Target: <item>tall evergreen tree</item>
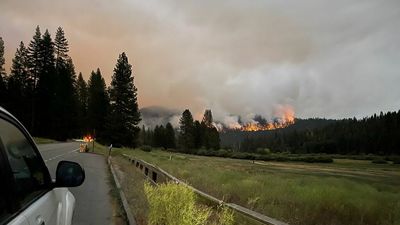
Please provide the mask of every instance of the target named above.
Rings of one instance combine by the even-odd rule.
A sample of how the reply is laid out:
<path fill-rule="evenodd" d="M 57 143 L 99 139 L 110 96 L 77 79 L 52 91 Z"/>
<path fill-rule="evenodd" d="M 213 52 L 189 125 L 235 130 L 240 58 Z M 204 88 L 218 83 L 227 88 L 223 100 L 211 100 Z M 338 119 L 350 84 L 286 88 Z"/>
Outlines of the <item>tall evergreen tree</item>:
<path fill-rule="evenodd" d="M 165 148 L 174 148 L 176 147 L 175 138 L 175 132 L 173 126 L 168 122 L 165 127 Z"/>
<path fill-rule="evenodd" d="M 156 126 L 154 129 L 154 138 L 153 142 L 155 147 L 161 147 L 166 148 L 165 141 L 165 129 L 163 125 L 159 126 Z"/>
<path fill-rule="evenodd" d="M 0 39 L 0 75 L 4 76 L 5 74 L 5 70 L 4 66 L 5 62 L 4 53 L 4 42 L 1 36 Z"/>
<path fill-rule="evenodd" d="M 205 137 L 206 127 L 201 123 L 197 120 L 195 122 L 194 120 L 193 131 L 193 138 L 194 148 L 196 148 L 197 149 L 202 147 L 203 146 L 204 146 Z"/>
<path fill-rule="evenodd" d="M 28 48 L 29 71 L 29 81 L 30 89 L 29 98 L 31 99 L 29 104 L 31 109 L 31 113 L 30 130 L 31 133 L 36 134 L 36 129 L 35 131 L 36 125 L 36 89 L 39 78 L 42 68 L 42 39 L 40 29 L 37 25 L 33 38 L 30 42 Z"/>
<path fill-rule="evenodd" d="M 207 148 L 209 149 L 218 150 L 220 147 L 220 139 L 218 130 L 214 127 L 211 128 L 210 127 L 207 133 L 208 133 L 208 144 Z"/>
<path fill-rule="evenodd" d="M 69 49 L 68 42 L 65 36 L 64 30 L 60 27 L 58 27 L 54 41 L 56 58 L 56 68 L 57 70 L 65 64 L 68 60 L 68 53 Z"/>
<path fill-rule="evenodd" d="M 220 145 L 219 133 L 215 127 L 214 127 L 212 114 L 211 110 L 205 110 L 203 118 L 201 124 L 201 133 L 203 138 L 202 141 L 203 146 L 208 149 L 215 149 L 215 150 L 219 149 Z"/>
<path fill-rule="evenodd" d="M 149 145 L 147 138 L 147 134 L 148 135 L 146 131 L 146 129 L 144 125 L 142 125 L 142 127 L 140 131 L 140 136 L 139 134 L 140 142 L 138 142 L 142 145 Z"/>
<path fill-rule="evenodd" d="M 180 120 L 179 143 L 184 153 L 185 152 L 190 152 L 194 147 L 194 136 L 193 134 L 194 130 L 194 126 L 193 117 L 191 113 L 187 108 L 182 114 L 182 116 Z"/>
<path fill-rule="evenodd" d="M 83 78 L 82 73 L 79 73 L 76 83 L 76 89 L 78 104 L 78 121 L 79 135 L 83 135 L 87 133 L 88 131 L 87 120 L 88 100 L 88 89 L 87 84 Z"/>
<path fill-rule="evenodd" d="M 58 27 L 54 41 L 55 65 L 57 80 L 56 98 L 58 119 L 59 119 L 58 127 L 60 139 L 64 139 L 70 137 L 82 134 L 80 124 L 79 103 L 76 82 L 76 75 L 74 65 L 71 58 L 68 55 L 69 48 L 67 39 L 66 39 L 64 31 L 61 27 Z M 62 132 L 64 131 L 70 131 L 68 132 Z"/>
<path fill-rule="evenodd" d="M 207 109 L 209 110 L 205 110 L 202 121 L 202 125 L 203 123 L 206 127 L 211 128 L 213 127 L 213 119 L 211 110 Z"/>
<path fill-rule="evenodd" d="M 55 91 L 56 95 L 56 110 L 57 118 L 58 132 L 59 139 L 64 139 L 75 136 L 79 133 L 77 126 L 78 120 L 78 96 L 76 90 L 76 77 L 75 68 L 71 58 L 69 56 L 66 61 L 60 60 L 60 63 L 62 63 L 57 72 L 57 90 Z"/>
<path fill-rule="evenodd" d="M 56 138 L 57 131 L 55 126 L 57 125 L 56 119 L 58 116 L 55 110 L 55 106 L 57 103 L 56 95 L 55 91 L 57 87 L 57 79 L 55 71 L 55 67 L 54 44 L 51 37 L 50 33 L 46 30 L 42 37 L 40 47 L 40 57 L 38 71 L 38 78 L 37 85 L 35 90 L 37 98 L 37 106 L 35 115 L 37 119 L 37 125 L 38 125 L 36 130 L 38 135 Z"/>
<path fill-rule="evenodd" d="M 134 84 L 134 78 L 132 74 L 132 67 L 129 63 L 126 54 L 123 52 L 119 57 L 115 66 L 110 89 L 111 110 L 108 122 L 108 130 L 110 133 L 109 137 L 111 142 L 118 143 L 129 146 L 135 146 L 137 142 L 139 127 L 137 126 L 141 119 L 137 101 L 137 89 Z"/>
<path fill-rule="evenodd" d="M 0 38 L 0 106 L 4 105 L 6 101 L 6 95 L 7 91 L 6 86 L 7 88 L 6 81 L 6 75 L 4 66 L 5 62 L 4 53 L 4 42 L 1 36 Z"/>
<path fill-rule="evenodd" d="M 105 127 L 106 119 L 109 108 L 109 99 L 106 87 L 105 81 L 101 74 L 100 70 L 98 68 L 96 72 L 92 71 L 88 83 L 88 107 L 87 116 L 88 126 L 92 134 L 99 140 L 104 139 L 105 133 Z"/>
<path fill-rule="evenodd" d="M 43 63 L 42 56 L 42 37 L 41 33 L 40 28 L 41 27 L 37 26 L 33 38 L 30 42 L 28 48 L 29 64 L 30 74 L 30 78 L 32 87 L 32 90 L 35 90 L 39 79 L 39 76 L 42 71 L 42 61 Z"/>
<path fill-rule="evenodd" d="M 28 97 L 30 92 L 31 94 L 29 76 L 28 51 L 23 42 L 21 40 L 19 47 L 16 51 L 15 55 L 12 61 L 11 72 L 8 81 L 8 92 L 9 104 L 8 102 L 9 110 L 24 124 L 28 124 L 31 120 L 30 115 L 30 111 L 29 102 L 32 100 Z"/>

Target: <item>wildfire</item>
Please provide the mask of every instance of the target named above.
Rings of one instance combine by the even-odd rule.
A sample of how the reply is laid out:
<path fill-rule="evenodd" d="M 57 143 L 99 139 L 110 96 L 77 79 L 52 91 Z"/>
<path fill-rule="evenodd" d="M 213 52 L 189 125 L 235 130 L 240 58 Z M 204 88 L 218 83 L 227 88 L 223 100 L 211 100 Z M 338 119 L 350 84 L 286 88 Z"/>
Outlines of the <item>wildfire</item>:
<path fill-rule="evenodd" d="M 256 122 L 252 122 L 244 124 L 240 129 L 240 130 L 245 131 L 256 131 L 269 130 L 273 130 L 275 129 L 288 127 L 290 125 L 294 124 L 294 117 L 293 120 L 287 120 L 283 122 L 276 122 L 264 124 L 260 124 Z"/>
<path fill-rule="evenodd" d="M 250 122 L 243 124 L 238 127 L 233 128 L 234 130 L 249 131 L 249 132 L 254 131 L 272 130 L 282 128 L 284 128 L 295 123 L 295 115 L 294 111 L 292 107 L 285 105 L 287 106 L 282 106 L 278 107 L 274 114 L 274 119 L 270 122 L 269 122 L 264 119 L 264 121 L 258 121 L 254 120 Z"/>

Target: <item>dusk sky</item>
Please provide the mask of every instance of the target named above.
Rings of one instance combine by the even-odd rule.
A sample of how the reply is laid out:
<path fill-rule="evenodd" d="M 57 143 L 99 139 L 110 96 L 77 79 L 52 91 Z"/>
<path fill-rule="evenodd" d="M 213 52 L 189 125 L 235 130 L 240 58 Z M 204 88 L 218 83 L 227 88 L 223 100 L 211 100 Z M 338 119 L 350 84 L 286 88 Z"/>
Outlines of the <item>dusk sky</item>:
<path fill-rule="evenodd" d="M 269 118 L 282 107 L 290 104 L 300 118 L 315 117 L 338 118 L 355 116 L 359 118 L 383 111 L 400 110 L 400 0 L 298 0 L 294 1 L 274 0 L 199 1 L 177 0 L 97 0 L 93 1 L 75 0 L 34 0 L 30 1 L 12 0 L 0 0 L 0 35 L 5 43 L 7 72 L 20 40 L 27 45 L 32 38 L 36 25 L 40 26 L 42 33 L 48 28 L 53 37 L 58 26 L 63 27 L 70 45 L 70 53 L 77 71 L 82 73 L 87 80 L 91 71 L 100 68 L 108 85 L 119 53 L 126 51 L 133 68 L 140 107 L 161 106 L 176 109 L 188 108 L 197 115 L 207 108 L 212 109 L 215 118 L 221 120 L 229 114 L 246 116 L 256 113 Z"/>

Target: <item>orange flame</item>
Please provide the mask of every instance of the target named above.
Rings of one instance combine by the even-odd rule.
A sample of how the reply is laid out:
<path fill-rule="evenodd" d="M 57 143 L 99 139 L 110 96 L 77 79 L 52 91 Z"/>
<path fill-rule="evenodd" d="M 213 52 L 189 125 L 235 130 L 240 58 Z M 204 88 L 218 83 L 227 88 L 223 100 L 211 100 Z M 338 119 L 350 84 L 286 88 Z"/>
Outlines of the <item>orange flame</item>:
<path fill-rule="evenodd" d="M 271 130 L 275 129 L 284 128 L 295 123 L 295 114 L 293 108 L 290 106 L 286 105 L 284 106 L 280 106 L 275 113 L 275 115 L 276 119 L 272 122 L 271 122 L 264 124 L 260 124 L 257 122 L 250 122 L 243 125 L 239 128 L 236 130 L 247 131 L 256 131 Z"/>
<path fill-rule="evenodd" d="M 92 140 L 92 138 L 89 134 L 88 136 L 84 136 L 83 139 L 84 142 L 91 142 Z"/>

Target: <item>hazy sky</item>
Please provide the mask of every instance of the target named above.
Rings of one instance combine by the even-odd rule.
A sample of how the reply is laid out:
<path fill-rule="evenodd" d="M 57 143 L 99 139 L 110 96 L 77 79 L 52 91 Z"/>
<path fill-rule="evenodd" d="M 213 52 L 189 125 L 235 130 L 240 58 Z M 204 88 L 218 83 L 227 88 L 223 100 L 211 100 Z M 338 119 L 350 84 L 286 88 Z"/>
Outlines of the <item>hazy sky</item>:
<path fill-rule="evenodd" d="M 172 108 L 189 108 L 197 115 L 207 108 L 211 108 L 217 120 L 229 114 L 242 114 L 258 113 L 267 117 L 272 116 L 275 110 L 285 105 L 290 105 L 295 109 L 297 117 L 321 117 L 336 118 L 357 116 L 362 117 L 376 112 L 400 109 L 400 0 L 296 0 L 292 1 L 276 0 L 197 1 L 179 0 L 67 0 L 0 0 L 0 34 L 5 42 L 7 67 L 9 67 L 19 41 L 30 42 L 37 24 L 43 31 L 47 28 L 53 35 L 58 25 L 63 27 L 70 45 L 70 52 L 78 72 L 81 71 L 87 79 L 90 72 L 99 66 L 108 84 L 111 79 L 112 71 L 119 53 L 126 52 L 133 66 L 140 107 L 157 105 Z"/>

